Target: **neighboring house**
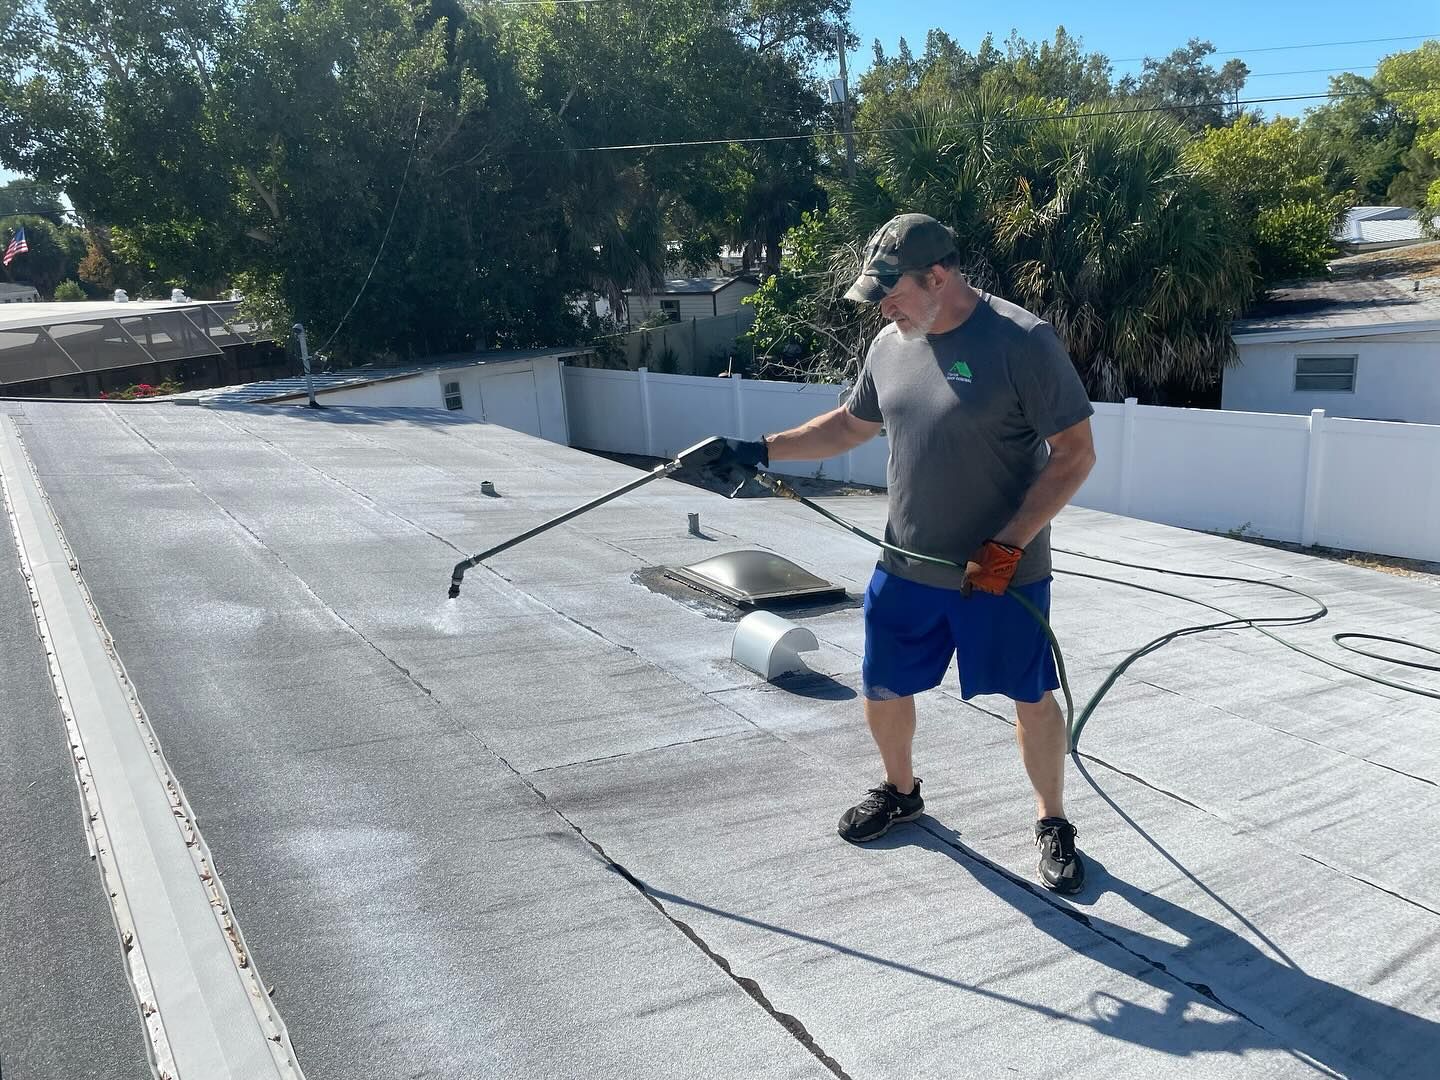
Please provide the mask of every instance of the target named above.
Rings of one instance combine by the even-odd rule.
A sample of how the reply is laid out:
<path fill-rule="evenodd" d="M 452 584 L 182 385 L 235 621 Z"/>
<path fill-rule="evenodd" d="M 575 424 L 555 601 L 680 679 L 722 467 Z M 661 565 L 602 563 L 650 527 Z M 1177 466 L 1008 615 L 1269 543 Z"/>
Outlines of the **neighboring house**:
<path fill-rule="evenodd" d="M 1240 363 L 1223 373 L 1222 408 L 1226 410 L 1302 414 L 1321 408 L 1331 416 L 1440 425 L 1440 276 L 1425 278 L 1347 278 L 1275 291 L 1271 299 L 1231 328 Z"/>
<path fill-rule="evenodd" d="M 0 283 L 0 304 L 27 302 L 38 302 L 39 298 L 38 290 L 32 286 L 20 284 L 6 283 Z"/>
<path fill-rule="evenodd" d="M 563 360 L 587 354 L 589 349 L 565 348 L 491 352 L 394 368 L 365 368 L 313 374 L 310 380 L 319 404 L 442 409 L 567 445 L 569 434 L 560 366 Z M 209 405 L 293 403 L 307 399 L 307 378 L 299 376 L 177 395 Z"/>
<path fill-rule="evenodd" d="M 1427 240 L 1417 211 L 1411 208 L 1392 206 L 1360 206 L 1350 208 L 1335 234 L 1335 241 L 1352 252 L 1366 252 L 1423 243 Z"/>
<path fill-rule="evenodd" d="M 745 269 L 743 248 L 722 247 L 718 253 L 718 258 L 707 265 L 696 267 L 685 267 L 680 260 L 680 245 L 672 241 L 667 247 L 667 257 L 666 274 L 675 277 L 682 277 L 694 272 L 700 276 L 726 277 L 734 275 Z"/>
<path fill-rule="evenodd" d="M 757 282 L 747 277 L 676 278 L 665 281 L 661 287 L 651 292 L 627 292 L 627 303 L 630 324 L 635 327 L 662 313 L 674 322 L 732 314 L 740 310 L 740 300 L 758 290 Z"/>

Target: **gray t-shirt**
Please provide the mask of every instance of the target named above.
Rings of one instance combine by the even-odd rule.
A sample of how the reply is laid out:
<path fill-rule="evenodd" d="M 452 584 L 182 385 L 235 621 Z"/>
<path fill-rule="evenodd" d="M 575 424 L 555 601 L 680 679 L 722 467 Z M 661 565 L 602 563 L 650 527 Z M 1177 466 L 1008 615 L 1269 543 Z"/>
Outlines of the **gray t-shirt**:
<path fill-rule="evenodd" d="M 906 341 L 891 323 L 875 337 L 846 408 L 861 420 L 885 423 L 889 439 L 887 541 L 905 549 L 963 563 L 1012 519 L 1050 455 L 1045 439 L 1091 416 L 1094 409 L 1065 349 L 1050 325 L 1018 306 L 982 292 L 980 304 L 962 325 L 945 333 Z M 885 552 L 881 562 L 886 570 L 913 581 L 949 588 L 960 588 L 962 572 Z M 1027 546 L 1012 583 L 1022 585 L 1045 579 L 1051 572 L 1048 524 Z"/>

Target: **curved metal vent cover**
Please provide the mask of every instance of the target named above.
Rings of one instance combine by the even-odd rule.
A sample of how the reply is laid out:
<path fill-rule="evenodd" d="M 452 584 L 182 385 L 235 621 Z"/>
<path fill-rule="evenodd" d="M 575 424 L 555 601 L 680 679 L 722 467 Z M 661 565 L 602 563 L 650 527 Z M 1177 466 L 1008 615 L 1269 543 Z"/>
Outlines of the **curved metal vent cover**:
<path fill-rule="evenodd" d="M 844 589 L 820 578 L 787 559 L 770 552 L 751 549 L 730 552 L 686 566 L 665 568 L 665 575 L 736 604 L 757 606 L 766 602 L 800 599 L 819 599 L 845 596 Z"/>

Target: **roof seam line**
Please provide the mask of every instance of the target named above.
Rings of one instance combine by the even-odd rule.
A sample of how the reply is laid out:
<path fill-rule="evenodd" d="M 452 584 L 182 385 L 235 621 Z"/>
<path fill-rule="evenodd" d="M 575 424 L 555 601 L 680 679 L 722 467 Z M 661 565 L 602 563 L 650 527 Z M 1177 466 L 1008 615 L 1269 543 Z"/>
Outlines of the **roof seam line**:
<path fill-rule="evenodd" d="M 744 733 L 731 731 L 690 739 L 677 741 L 633 751 L 629 751 L 543 767 L 529 771 L 529 775 L 537 775 L 605 762 L 625 760 L 648 754 L 675 748 L 692 746 L 717 740 L 731 738 Z"/>
<path fill-rule="evenodd" d="M 1160 685 L 1146 678 L 1136 677 L 1134 681 L 1208 709 L 1212 709 L 1236 720 L 1255 725 L 1284 738 L 1291 738 L 1324 751 L 1347 759 L 1383 769 L 1433 787 L 1440 787 L 1436 781 L 1373 760 L 1365 755 L 1352 753 L 1346 750 L 1286 729 L 1233 711 L 1224 705 L 1193 696 L 1187 692 Z M 1346 680 L 1336 679 L 1337 684 L 1346 686 Z"/>
<path fill-rule="evenodd" d="M 221 423 L 232 430 L 242 431 L 256 439 L 276 453 L 315 473 L 328 482 L 368 505 L 377 512 L 394 518 L 444 544 L 457 553 L 464 555 L 468 554 L 449 540 L 399 513 L 381 505 L 372 498 L 336 477 L 309 463 L 303 461 L 287 450 L 251 429 L 230 424 L 221 419 Z"/>
<path fill-rule="evenodd" d="M 1186 979 L 1172 971 L 1163 962 L 1151 958 L 1141 951 L 1130 947 L 1117 937 L 1097 928 L 1088 916 L 1067 904 L 1053 898 L 1044 890 L 931 827 L 922 819 L 915 823 L 946 846 L 1008 880 L 1063 915 L 1079 923 L 1098 936 L 1139 960 L 1155 971 L 1177 981 L 1222 1010 L 1228 1012 L 1265 1033 L 1273 1035 L 1267 1028 L 1239 1009 L 1226 1003 L 1207 985 Z M 1340 1075 L 1299 1051 L 1287 1047 L 1290 1053 L 1334 1076 Z"/>
<path fill-rule="evenodd" d="M 729 960 L 716 950 L 688 924 L 674 916 L 643 882 L 609 855 L 599 843 L 593 840 L 578 826 L 546 799 L 547 805 L 571 827 L 582 841 L 592 848 L 608 867 L 633 887 L 673 926 L 678 930 L 716 966 L 778 1023 L 839 1080 L 852 1080 L 841 1064 L 823 1049 L 798 1018 L 775 1007 L 756 980 L 736 974 Z"/>

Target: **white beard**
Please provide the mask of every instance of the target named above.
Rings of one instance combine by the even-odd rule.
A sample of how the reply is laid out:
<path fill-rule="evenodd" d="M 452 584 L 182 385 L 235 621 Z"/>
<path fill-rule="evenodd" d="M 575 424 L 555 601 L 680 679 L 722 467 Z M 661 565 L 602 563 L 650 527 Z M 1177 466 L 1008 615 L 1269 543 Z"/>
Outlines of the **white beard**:
<path fill-rule="evenodd" d="M 930 331 L 938 319 L 941 304 L 935 299 L 916 319 L 910 322 L 907 328 L 900 328 L 897 323 L 897 330 L 903 340 L 916 340 L 924 338 Z"/>

